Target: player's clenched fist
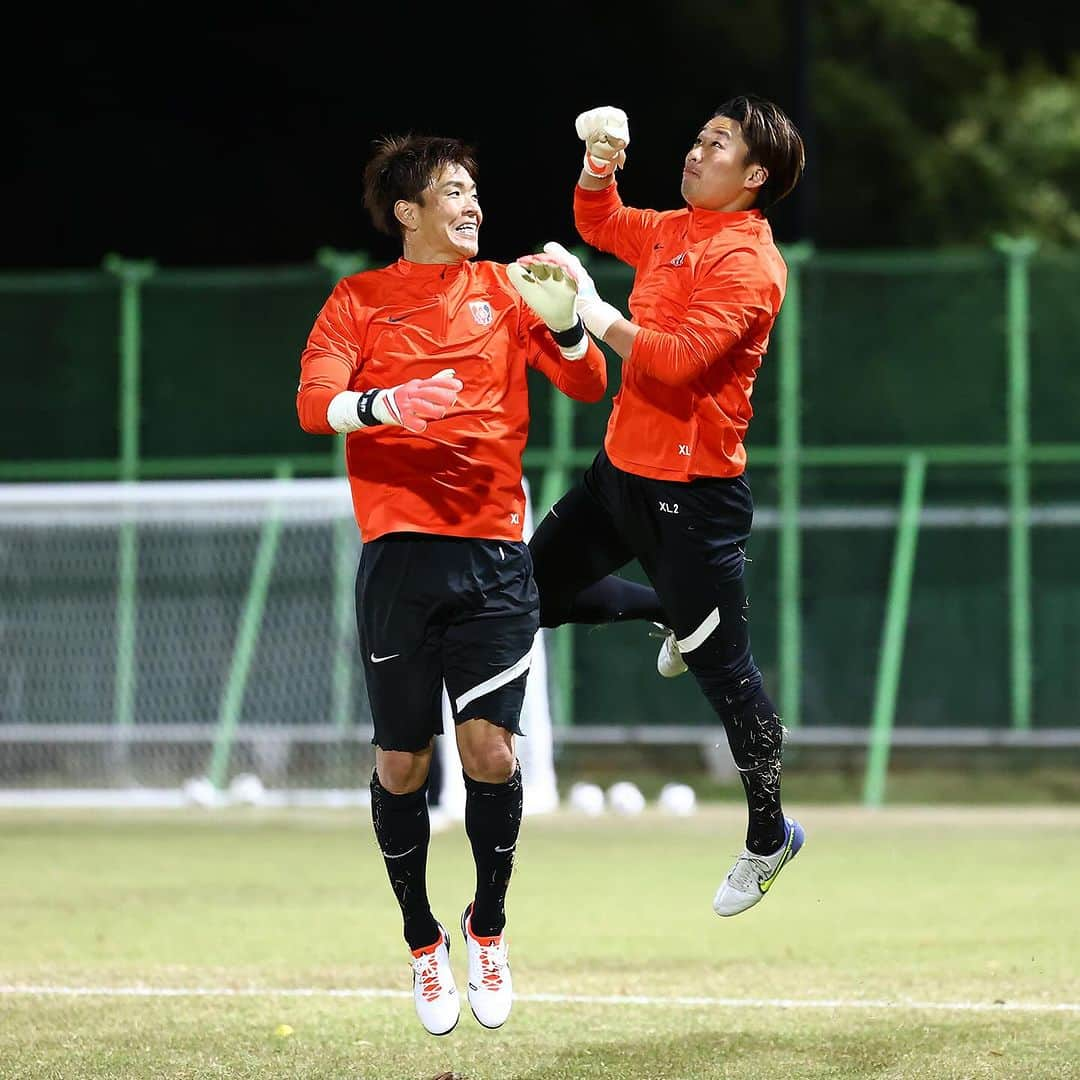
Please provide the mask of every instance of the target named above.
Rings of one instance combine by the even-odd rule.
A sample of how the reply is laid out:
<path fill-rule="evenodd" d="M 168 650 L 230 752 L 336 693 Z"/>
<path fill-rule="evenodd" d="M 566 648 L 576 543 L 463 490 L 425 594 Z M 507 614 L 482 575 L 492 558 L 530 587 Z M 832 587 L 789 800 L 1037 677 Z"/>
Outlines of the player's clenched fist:
<path fill-rule="evenodd" d="M 462 382 L 454 376 L 453 369 L 447 369 L 427 378 L 416 378 L 395 387 L 379 391 L 374 397 L 369 408 L 376 422 L 401 425 L 411 432 L 420 433 L 426 430 L 429 421 L 442 419 L 455 401 L 463 386 Z"/>
<path fill-rule="evenodd" d="M 599 106 L 581 113 L 576 119 L 575 126 L 578 137 L 585 141 L 584 169 L 591 175 L 600 178 L 611 176 L 617 168 L 624 167 L 626 159 L 625 149 L 630 140 L 627 115 L 622 109 L 611 106 Z"/>

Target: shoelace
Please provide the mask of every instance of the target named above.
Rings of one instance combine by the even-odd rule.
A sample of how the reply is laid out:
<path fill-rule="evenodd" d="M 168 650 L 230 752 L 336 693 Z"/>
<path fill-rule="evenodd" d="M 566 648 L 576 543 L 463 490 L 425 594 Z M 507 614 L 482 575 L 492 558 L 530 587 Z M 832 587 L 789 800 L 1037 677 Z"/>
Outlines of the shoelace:
<path fill-rule="evenodd" d="M 729 875 L 729 881 L 732 886 L 742 892 L 752 892 L 757 889 L 761 881 L 768 877 L 774 868 L 765 858 L 743 851 Z"/>
<path fill-rule="evenodd" d="M 481 982 L 485 988 L 493 991 L 501 988 L 503 980 L 502 971 L 506 964 L 506 959 L 500 946 L 479 946 L 479 960 L 481 967 Z"/>
<path fill-rule="evenodd" d="M 413 969 L 421 984 L 421 996 L 427 1001 L 432 1001 L 440 994 L 442 989 L 439 974 L 438 966 L 433 953 L 421 958 L 413 959 Z"/>

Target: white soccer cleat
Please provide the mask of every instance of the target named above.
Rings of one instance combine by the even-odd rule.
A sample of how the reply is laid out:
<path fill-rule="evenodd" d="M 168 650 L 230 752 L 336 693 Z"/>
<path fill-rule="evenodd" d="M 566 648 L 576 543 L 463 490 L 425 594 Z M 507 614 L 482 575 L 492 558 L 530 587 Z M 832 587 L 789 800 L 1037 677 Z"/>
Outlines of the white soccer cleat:
<path fill-rule="evenodd" d="M 473 1013 L 480 1025 L 492 1029 L 500 1027 L 508 1018 L 513 1002 L 513 991 L 511 973 L 508 961 L 508 946 L 504 933 L 490 937 L 473 936 L 470 924 L 471 903 L 462 914 L 461 925 L 467 948 L 468 960 L 468 1000 Z"/>
<path fill-rule="evenodd" d="M 713 902 L 713 908 L 718 916 L 730 916 L 742 912 L 760 901 L 769 890 L 783 868 L 797 855 L 805 840 L 804 830 L 796 820 L 785 818 L 785 840 L 777 851 L 767 856 L 754 854 L 745 848 L 716 893 Z"/>
<path fill-rule="evenodd" d="M 657 657 L 657 669 L 660 675 L 666 678 L 674 678 L 686 672 L 688 667 L 682 657 L 680 649 L 674 632 L 661 624 L 655 623 L 658 632 L 651 632 L 649 636 L 658 637 L 663 636 L 664 639 Z"/>
<path fill-rule="evenodd" d="M 430 946 L 412 951 L 413 989 L 416 1012 L 422 1024 L 430 1034 L 438 1036 L 449 1034 L 458 1023 L 460 1012 L 460 1003 L 449 959 L 450 938 L 447 931 L 439 924 L 440 939 Z"/>

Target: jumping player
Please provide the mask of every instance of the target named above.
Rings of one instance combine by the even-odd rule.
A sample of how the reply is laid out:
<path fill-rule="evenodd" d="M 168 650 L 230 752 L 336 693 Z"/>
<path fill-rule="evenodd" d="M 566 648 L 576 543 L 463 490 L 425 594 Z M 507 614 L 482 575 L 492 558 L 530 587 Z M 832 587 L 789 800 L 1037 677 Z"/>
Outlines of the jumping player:
<path fill-rule="evenodd" d="M 579 401 L 598 401 L 606 389 L 605 359 L 575 313 L 576 285 L 558 268 L 531 276 L 492 262 L 475 262 L 482 216 L 476 185 L 478 170 L 473 150 L 456 139 L 398 135 L 380 140 L 364 172 L 364 204 L 377 229 L 402 241 L 403 255 L 394 264 L 347 277 L 338 283 L 319 312 L 301 356 L 297 411 L 302 429 L 315 434 L 345 433 L 348 480 L 363 544 L 356 582 L 357 622 L 377 755 L 370 786 L 373 827 L 400 910 L 412 964 L 415 1008 L 424 1027 L 435 1036 L 449 1033 L 459 1020 L 459 1003 L 449 959 L 450 936 L 429 907 L 426 873 L 430 828 L 426 790 L 435 736 L 441 733 L 441 692 L 444 681 L 451 702 L 466 791 L 465 827 L 476 864 L 475 894 L 460 918 L 468 954 L 469 1004 L 480 1024 L 495 1029 L 506 1021 L 513 1003 L 504 909 L 522 814 L 522 780 L 514 746 L 539 614 L 530 553 L 522 538 L 525 507 L 521 461 L 528 428 L 527 367 L 541 371 L 560 391 Z"/>
<path fill-rule="evenodd" d="M 601 299 L 580 260 L 556 243 L 545 245 L 544 254 L 520 259 L 525 266 L 557 265 L 576 277 L 579 311 L 589 331 L 623 359 L 621 386 L 613 404 L 603 445 L 580 483 L 556 503 L 529 540 L 541 597 L 541 626 L 641 618 L 661 623 L 668 632 L 657 665 L 668 677 L 689 669 L 724 726 L 749 806 L 745 848 L 716 891 L 712 907 L 722 917 L 736 914 L 759 902 L 804 842 L 803 828 L 782 811 L 780 784 L 783 729 L 751 652 L 743 576 L 753 511 L 743 440 L 750 420 L 752 387 L 784 295 L 788 273 L 764 213 L 793 189 L 804 167 L 804 143 L 792 122 L 773 102 L 746 95 L 720 105 L 697 132 L 682 163 L 682 209 L 659 212 L 626 207 L 619 196 L 614 171 L 625 164 L 629 133 L 625 111 L 604 105 L 577 117 L 576 133 L 585 143 L 584 165 L 574 192 L 574 221 L 583 240 L 635 268 L 629 318 Z M 613 572 L 636 557 L 654 588 L 623 580 Z"/>

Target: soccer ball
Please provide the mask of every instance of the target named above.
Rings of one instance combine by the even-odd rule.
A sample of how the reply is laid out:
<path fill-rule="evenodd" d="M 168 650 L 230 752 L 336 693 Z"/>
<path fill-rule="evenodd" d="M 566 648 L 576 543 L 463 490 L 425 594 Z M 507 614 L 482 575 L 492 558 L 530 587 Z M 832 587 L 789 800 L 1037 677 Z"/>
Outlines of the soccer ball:
<path fill-rule="evenodd" d="M 265 799 L 265 788 L 260 778 L 253 774 L 239 774 L 232 779 L 229 788 L 229 797 L 235 803 L 257 806 L 262 804 Z"/>
<path fill-rule="evenodd" d="M 645 798 L 639 788 L 630 781 L 622 781 L 614 784 L 607 791 L 607 802 L 613 812 L 624 816 L 635 815 L 642 812 L 645 806 Z"/>
<path fill-rule="evenodd" d="M 578 782 L 573 784 L 569 792 L 568 800 L 572 809 L 590 816 L 602 815 L 605 809 L 604 792 L 598 785 L 585 782 Z"/>
<path fill-rule="evenodd" d="M 207 777 L 193 777 L 183 782 L 183 794 L 186 801 L 192 804 L 203 807 L 212 807 L 218 803 L 218 793 L 212 782 Z"/>
<path fill-rule="evenodd" d="M 680 783 L 668 783 L 661 790 L 658 801 L 660 808 L 669 813 L 681 816 L 687 816 L 694 813 L 696 806 L 696 796 L 694 790 L 688 785 Z"/>

